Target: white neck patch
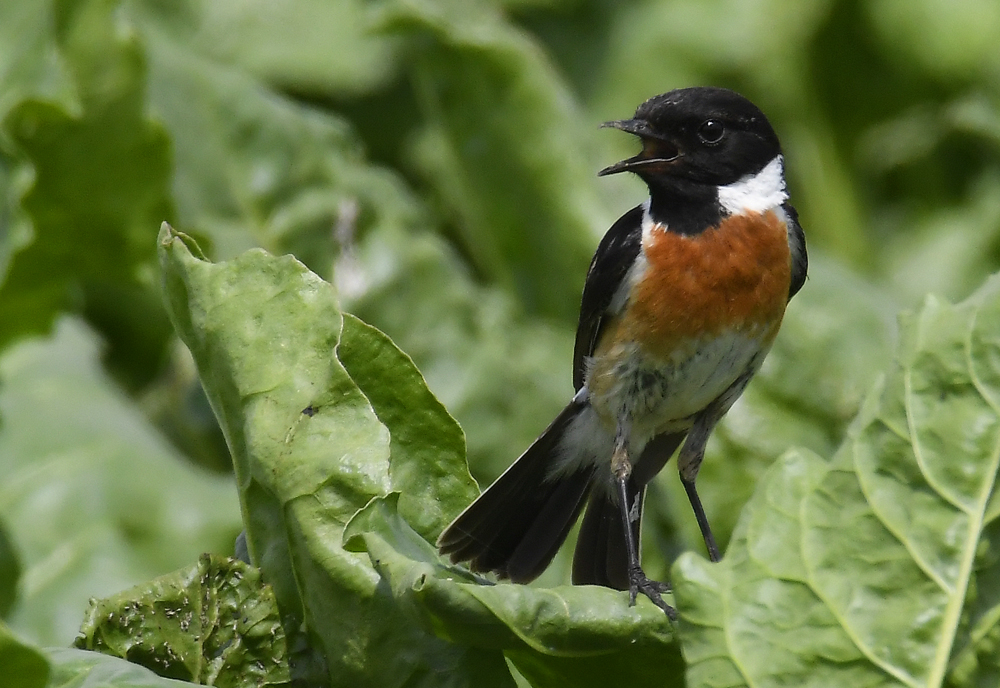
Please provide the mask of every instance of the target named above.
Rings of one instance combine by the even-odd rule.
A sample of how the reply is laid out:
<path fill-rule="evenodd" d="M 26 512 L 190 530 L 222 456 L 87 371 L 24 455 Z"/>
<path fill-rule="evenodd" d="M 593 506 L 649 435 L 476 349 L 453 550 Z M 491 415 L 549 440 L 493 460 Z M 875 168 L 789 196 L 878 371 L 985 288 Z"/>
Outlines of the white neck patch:
<path fill-rule="evenodd" d="M 646 240 L 654 229 L 664 229 L 664 227 L 653 220 L 650 211 L 651 201 L 648 197 L 642 204 L 643 213 L 641 221 L 641 227 L 643 240 Z"/>
<path fill-rule="evenodd" d="M 783 156 L 778 155 L 758 173 L 746 176 L 731 184 L 717 187 L 719 202 L 724 211 L 731 215 L 736 215 L 752 212 L 761 213 L 781 205 L 788 197 L 783 172 Z"/>

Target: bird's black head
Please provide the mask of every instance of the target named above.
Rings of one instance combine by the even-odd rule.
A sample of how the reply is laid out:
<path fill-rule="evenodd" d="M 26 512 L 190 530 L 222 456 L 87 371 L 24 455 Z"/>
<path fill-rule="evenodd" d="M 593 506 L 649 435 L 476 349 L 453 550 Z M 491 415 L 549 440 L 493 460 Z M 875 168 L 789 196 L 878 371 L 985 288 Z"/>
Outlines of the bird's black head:
<path fill-rule="evenodd" d="M 703 184 L 726 185 L 761 170 L 781 152 L 778 139 L 765 116 L 752 102 L 732 91 L 720 88 L 696 87 L 675 90 L 652 98 L 640 105 L 632 119 L 608 122 L 603 126 L 616 128 L 638 136 L 643 141 L 643 151 L 637 155 L 602 170 L 600 176 L 631 170 L 643 178 L 665 175 Z"/>
<path fill-rule="evenodd" d="M 638 136 L 644 145 L 641 153 L 599 171 L 601 176 L 629 171 L 639 175 L 649 186 L 653 204 L 678 206 L 698 203 L 719 205 L 718 190 L 759 173 L 782 153 L 778 139 L 763 113 L 751 102 L 735 92 L 723 88 L 695 87 L 675 90 L 649 99 L 639 107 L 632 119 L 609 122 L 603 126 L 616 128 Z M 784 184 L 778 169 L 778 179 Z"/>

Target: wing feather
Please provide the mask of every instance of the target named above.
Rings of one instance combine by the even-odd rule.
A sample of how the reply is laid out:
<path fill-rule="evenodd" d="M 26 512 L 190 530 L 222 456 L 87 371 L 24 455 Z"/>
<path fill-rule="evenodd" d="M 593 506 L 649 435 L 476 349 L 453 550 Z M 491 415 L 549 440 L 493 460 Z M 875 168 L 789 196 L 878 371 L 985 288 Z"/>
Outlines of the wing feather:
<path fill-rule="evenodd" d="M 580 315 L 574 350 L 573 377 L 574 390 L 579 391 L 584 384 L 586 360 L 594 351 L 613 300 L 641 250 L 643 204 L 632 209 L 616 221 L 602 239 L 590 265 L 583 292 Z"/>

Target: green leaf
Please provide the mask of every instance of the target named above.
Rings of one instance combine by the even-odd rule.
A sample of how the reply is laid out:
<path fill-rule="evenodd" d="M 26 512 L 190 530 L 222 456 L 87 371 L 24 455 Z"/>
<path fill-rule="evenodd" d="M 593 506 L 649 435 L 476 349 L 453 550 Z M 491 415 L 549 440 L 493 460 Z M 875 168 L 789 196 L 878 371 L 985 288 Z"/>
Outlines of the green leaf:
<path fill-rule="evenodd" d="M 114 657 L 95 652 L 65 648 L 47 648 L 44 652 L 51 666 L 51 675 L 46 688 L 190 688 L 196 684 L 161 677 L 145 667 Z"/>
<path fill-rule="evenodd" d="M 228 552 L 241 526 L 232 480 L 197 469 L 170 447 L 100 367 L 98 337 L 77 319 L 60 319 L 51 338 L 27 340 L 7 350 L 0 359 L 0 415 L 3 419 L 0 440 L 0 513 L 18 553 L 22 568 L 17 601 L 8 621 L 21 635 L 41 645 L 67 645 L 73 640 L 90 597 L 109 595 L 187 564 L 204 551 Z"/>
<path fill-rule="evenodd" d="M 691 685 L 991 685 L 1000 677 L 997 640 L 1000 635 L 1000 539 L 1000 500 L 996 490 L 1000 458 L 1000 281 L 994 277 L 969 300 L 954 306 L 929 296 L 920 311 L 903 317 L 897 365 L 871 393 L 848 438 L 829 464 L 806 452 L 790 453 L 768 473 L 744 513 L 723 563 L 714 566 L 687 554 L 673 568 Z"/>
<path fill-rule="evenodd" d="M 628 593 L 595 587 L 565 586 L 543 589 L 511 584 L 486 584 L 459 567 L 443 565 L 435 549 L 416 534 L 397 511 L 398 495 L 374 501 L 350 523 L 344 537 L 348 547 L 366 552 L 400 604 L 417 606 L 425 623 L 447 641 L 476 648 L 502 649 L 518 670 L 536 686 L 595 685 L 682 685 L 683 666 L 671 626 L 663 612 L 643 597 L 635 607 L 628 607 Z"/>
<path fill-rule="evenodd" d="M 433 686 L 510 685 L 501 654 L 452 646 L 419 627 L 409 610 L 397 605 L 382 585 L 367 556 L 345 550 L 340 543 L 346 523 L 373 498 L 390 493 L 395 479 L 406 485 L 412 480 L 405 464 L 428 454 L 411 443 L 422 435 L 402 424 L 399 409 L 381 386 L 391 370 L 354 361 L 390 424 L 398 428 L 401 470 L 394 470 L 389 434 L 364 395 L 335 356 L 343 324 L 333 288 L 291 257 L 274 258 L 259 250 L 249 251 L 230 263 L 212 264 L 192 255 L 190 239 L 165 225 L 159 236 L 165 295 L 174 324 L 195 357 L 204 386 L 232 450 L 251 555 L 274 590 L 288 629 L 304 620 L 312 642 L 324 657 L 331 683 L 336 686 Z M 354 345 L 367 340 L 397 362 L 396 373 L 419 402 L 428 402 L 411 364 L 377 334 L 357 326 Z M 454 465 L 456 435 L 450 426 L 452 449 L 443 453 L 445 465 Z M 448 490 L 468 490 L 467 480 L 448 481 Z M 449 425 L 445 415 L 430 410 L 435 424 Z"/>
<path fill-rule="evenodd" d="M 42 653 L 17 639 L 4 624 L 0 621 L 0 665 L 3 669 L 4 679 L 4 684 L 12 688 L 44 688 L 47 684 L 50 671 L 48 662 Z"/>
<path fill-rule="evenodd" d="M 193 353 L 204 386 L 232 452 L 246 522 L 249 551 L 273 586 L 285 614 L 303 615 L 285 521 L 289 502 L 320 492 L 330 516 L 344 523 L 373 497 L 390 490 L 388 471 L 389 438 L 370 406 L 333 354 L 339 341 L 342 320 L 332 288 L 291 257 L 273 258 L 259 250 L 249 251 L 230 263 L 212 264 L 192 254 L 192 240 L 164 225 L 159 238 L 167 306 L 179 335 Z"/>
<path fill-rule="evenodd" d="M 34 171 L 34 182 L 20 202 L 33 224 L 34 237 L 13 256 L 0 291 L 0 346 L 23 334 L 46 331 L 58 312 L 78 305 L 79 290 L 94 287 L 125 292 L 150 286 L 148 271 L 152 261 L 152 228 L 172 213 L 169 191 L 170 153 L 166 132 L 147 117 L 145 110 L 145 66 L 142 50 L 134 34 L 120 29 L 111 3 L 82 0 L 52 4 L 44 8 L 48 23 L 34 27 L 36 40 L 48 44 L 65 71 L 56 73 L 71 80 L 74 98 L 67 104 L 66 86 L 26 93 L 0 120 L 0 136 L 10 138 Z M 153 310 L 159 317 L 159 337 L 145 349 L 152 354 L 132 360 L 134 367 L 143 369 L 162 352 L 168 332 L 161 311 Z"/>
<path fill-rule="evenodd" d="M 341 341 L 337 350 L 337 357 L 372 405 L 377 416 L 390 432 L 390 479 L 393 489 L 401 492 L 401 513 L 426 540 L 433 541 L 450 521 L 477 496 L 479 491 L 469 472 L 465 457 L 465 437 L 459 425 L 433 395 L 410 358 L 396 347 L 387 336 L 353 316 L 345 314 Z"/>
<path fill-rule="evenodd" d="M 290 679 L 285 638 L 273 593 L 261 580 L 259 571 L 240 561 L 205 554 L 194 565 L 99 601 L 93 600 L 74 645 L 78 648 L 116 656 L 146 667 L 161 676 L 227 688 L 249 688 L 253 686 L 285 686 Z"/>

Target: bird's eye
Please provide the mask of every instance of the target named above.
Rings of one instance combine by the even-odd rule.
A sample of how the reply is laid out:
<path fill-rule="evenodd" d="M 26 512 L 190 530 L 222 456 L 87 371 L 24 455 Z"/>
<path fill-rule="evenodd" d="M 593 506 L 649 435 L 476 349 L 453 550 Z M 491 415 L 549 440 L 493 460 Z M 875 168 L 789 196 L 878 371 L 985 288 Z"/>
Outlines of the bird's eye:
<path fill-rule="evenodd" d="M 702 142 L 708 144 L 716 144 L 722 139 L 725 133 L 725 126 L 718 120 L 709 119 L 702 123 L 698 129 L 697 133 Z"/>

